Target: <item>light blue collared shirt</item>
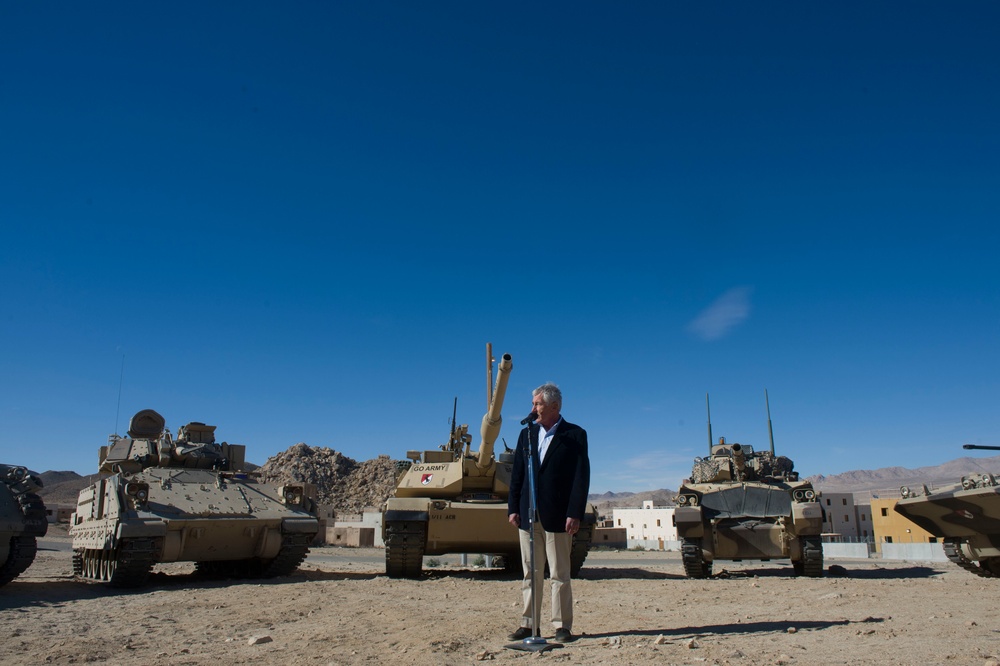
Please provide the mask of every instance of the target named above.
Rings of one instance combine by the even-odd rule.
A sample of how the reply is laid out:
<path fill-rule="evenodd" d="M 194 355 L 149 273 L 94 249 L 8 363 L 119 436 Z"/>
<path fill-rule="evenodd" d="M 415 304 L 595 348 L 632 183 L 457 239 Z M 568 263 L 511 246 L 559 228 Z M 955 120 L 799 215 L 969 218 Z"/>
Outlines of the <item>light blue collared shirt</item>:
<path fill-rule="evenodd" d="M 562 421 L 562 416 L 553 426 L 551 429 L 547 430 L 540 424 L 539 425 L 538 445 L 539 453 L 539 465 L 543 461 L 553 437 L 559 425 Z"/>

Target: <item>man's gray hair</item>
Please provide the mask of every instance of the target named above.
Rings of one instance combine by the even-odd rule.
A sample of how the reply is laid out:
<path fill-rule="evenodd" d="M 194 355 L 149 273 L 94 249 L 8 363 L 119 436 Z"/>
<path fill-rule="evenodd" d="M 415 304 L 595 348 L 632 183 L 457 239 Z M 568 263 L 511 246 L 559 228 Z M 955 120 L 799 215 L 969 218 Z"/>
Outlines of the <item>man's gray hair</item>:
<path fill-rule="evenodd" d="M 548 405 L 555 405 L 561 408 L 562 400 L 561 392 L 557 385 L 550 382 L 548 382 L 533 390 L 532 395 L 534 397 L 541 395 L 544 402 Z"/>

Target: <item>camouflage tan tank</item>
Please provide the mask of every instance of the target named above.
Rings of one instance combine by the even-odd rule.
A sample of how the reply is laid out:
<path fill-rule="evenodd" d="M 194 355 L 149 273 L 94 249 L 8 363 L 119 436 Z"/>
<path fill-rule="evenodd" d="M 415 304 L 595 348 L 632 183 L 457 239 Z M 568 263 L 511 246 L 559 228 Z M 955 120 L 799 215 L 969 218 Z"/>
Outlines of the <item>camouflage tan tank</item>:
<path fill-rule="evenodd" d="M 895 510 L 931 534 L 942 539 L 944 551 L 949 560 L 966 570 L 983 577 L 1000 577 L 1000 480 L 991 473 L 963 476 L 959 483 L 930 491 L 925 485 L 919 489 L 901 488 L 902 499 L 894 506 Z M 968 449 L 1000 450 L 996 446 L 964 445 Z"/>
<path fill-rule="evenodd" d="M 819 495 L 808 481 L 800 481 L 790 458 L 774 455 L 772 435 L 770 451 L 755 452 L 750 446 L 726 442 L 724 437 L 713 445 L 709 418 L 709 457 L 695 459 L 690 479 L 682 482 L 675 501 L 674 521 L 680 539 L 685 573 L 690 579 L 710 576 L 714 560 L 757 560 L 790 559 L 796 574 L 817 577 L 822 575 L 823 557 L 821 538 L 823 509 L 818 502 Z"/>
<path fill-rule="evenodd" d="M 45 507 L 37 492 L 42 486 L 41 480 L 24 467 L 0 464 L 0 586 L 5 585 L 21 574 L 33 563 L 37 550 L 37 538 L 46 535 L 48 525 Z"/>
<path fill-rule="evenodd" d="M 194 561 L 198 572 L 219 577 L 271 577 L 291 574 L 305 557 L 319 527 L 310 487 L 306 484 L 271 485 L 260 483 L 250 474 L 243 472 L 245 446 L 215 442 L 215 427 L 194 421 L 180 428 L 175 440 L 165 426 L 164 418 L 152 410 L 142 410 L 131 418 L 128 437 L 112 436 L 109 446 L 100 448 L 100 481 L 80 491 L 77 508 L 71 520 L 74 572 L 79 577 L 120 587 L 142 586 L 156 562 Z"/>

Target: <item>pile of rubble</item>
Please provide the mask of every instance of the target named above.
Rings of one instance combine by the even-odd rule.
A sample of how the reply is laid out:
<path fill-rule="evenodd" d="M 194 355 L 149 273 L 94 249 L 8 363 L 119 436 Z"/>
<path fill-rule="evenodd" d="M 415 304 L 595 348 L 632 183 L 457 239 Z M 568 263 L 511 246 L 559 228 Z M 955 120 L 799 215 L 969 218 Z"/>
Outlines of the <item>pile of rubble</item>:
<path fill-rule="evenodd" d="M 367 507 L 379 507 L 393 494 L 396 476 L 396 463 L 385 454 L 360 463 L 327 447 L 311 447 L 304 443 L 299 443 L 272 457 L 258 470 L 261 480 L 270 483 L 305 482 L 316 485 L 319 503 L 332 505 L 337 513 L 359 514 Z"/>

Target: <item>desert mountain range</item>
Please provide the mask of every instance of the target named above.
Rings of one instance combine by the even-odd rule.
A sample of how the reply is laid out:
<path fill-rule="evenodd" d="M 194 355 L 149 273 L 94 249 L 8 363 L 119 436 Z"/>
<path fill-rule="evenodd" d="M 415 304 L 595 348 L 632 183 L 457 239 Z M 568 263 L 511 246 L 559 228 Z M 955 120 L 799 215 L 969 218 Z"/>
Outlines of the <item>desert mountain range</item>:
<path fill-rule="evenodd" d="M 319 490 L 321 500 L 330 503 L 338 512 L 357 513 L 367 506 L 379 506 L 392 492 L 396 463 L 385 455 L 359 463 L 326 447 L 313 447 L 299 443 L 269 459 L 259 470 L 263 479 L 270 482 L 303 481 L 315 484 Z M 958 481 L 964 475 L 989 473 L 1000 474 L 1000 456 L 978 458 L 962 457 L 938 465 L 911 469 L 897 466 L 870 470 L 855 470 L 828 476 L 821 474 L 807 477 L 819 491 L 853 493 L 864 499 L 880 492 L 896 494 L 900 486 L 937 486 Z M 71 471 L 48 471 L 39 475 L 45 485 L 40 495 L 50 505 L 75 505 L 78 492 L 96 479 L 96 475 L 83 476 Z M 590 499 L 603 514 L 614 508 L 640 507 L 645 500 L 652 500 L 658 505 L 670 504 L 677 491 L 665 488 L 650 491 L 591 494 Z M 256 464 L 247 466 L 257 470 Z"/>

